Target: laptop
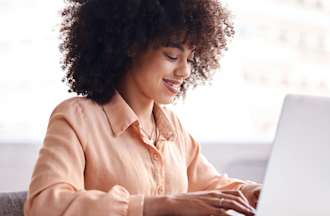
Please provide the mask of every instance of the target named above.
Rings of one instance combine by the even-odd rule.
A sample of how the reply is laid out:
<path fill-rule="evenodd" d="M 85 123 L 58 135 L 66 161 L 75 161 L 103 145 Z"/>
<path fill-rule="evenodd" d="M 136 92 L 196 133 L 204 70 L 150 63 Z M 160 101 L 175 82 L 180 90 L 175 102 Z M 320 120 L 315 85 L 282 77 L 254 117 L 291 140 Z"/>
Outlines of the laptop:
<path fill-rule="evenodd" d="M 330 98 L 298 95 L 287 95 L 285 99 L 270 157 L 263 186 L 255 216 L 330 216 Z"/>

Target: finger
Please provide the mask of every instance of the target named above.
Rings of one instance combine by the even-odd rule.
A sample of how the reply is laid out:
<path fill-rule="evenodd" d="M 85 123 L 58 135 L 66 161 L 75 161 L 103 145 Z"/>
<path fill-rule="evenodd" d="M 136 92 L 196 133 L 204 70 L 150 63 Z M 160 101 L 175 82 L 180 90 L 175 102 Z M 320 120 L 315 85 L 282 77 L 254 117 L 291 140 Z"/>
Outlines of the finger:
<path fill-rule="evenodd" d="M 252 201 L 253 202 L 252 205 L 254 208 L 257 208 L 259 197 L 254 197 Z"/>
<path fill-rule="evenodd" d="M 256 198 L 259 199 L 261 191 L 262 190 L 257 190 L 255 193 Z"/>
<path fill-rule="evenodd" d="M 223 194 L 219 195 L 220 200 L 222 198 L 229 200 L 235 201 L 239 203 L 245 207 L 251 209 L 251 210 L 253 209 L 249 204 L 248 202 L 244 200 L 240 197 L 235 195 L 227 194 Z"/>
<path fill-rule="evenodd" d="M 236 202 L 240 204 L 247 209 L 252 212 L 255 212 L 255 210 L 249 203 L 243 194 L 239 191 L 226 191 L 218 192 L 220 191 L 215 191 L 212 196 L 216 198 L 217 199 L 213 199 L 212 204 L 214 207 L 219 208 L 219 204 L 223 201 L 219 201 L 223 198 L 234 202 Z"/>
<path fill-rule="evenodd" d="M 249 208 L 233 200 L 227 199 L 222 198 L 221 202 L 219 201 L 220 206 L 218 207 L 227 210 L 233 210 L 245 215 L 250 216 L 254 216 L 255 212 L 252 208 Z"/>
<path fill-rule="evenodd" d="M 209 216 L 232 216 L 225 210 L 221 209 L 217 208 L 219 209 L 214 209 L 214 212 Z"/>
<path fill-rule="evenodd" d="M 235 194 L 237 193 L 229 194 L 231 193 L 225 194 L 227 193 L 223 193 L 219 195 L 220 200 L 222 198 L 223 198 L 235 201 L 239 203 L 245 207 L 251 209 L 252 211 L 254 210 L 252 206 L 249 203 L 245 197 L 242 197 Z"/>
<path fill-rule="evenodd" d="M 222 209 L 218 209 L 217 208 L 216 213 L 215 215 L 222 216 L 232 216 L 228 213 L 227 212 L 227 211 Z"/>
<path fill-rule="evenodd" d="M 248 199 L 246 197 L 241 191 L 237 190 L 232 190 L 230 191 L 222 191 L 222 193 L 235 195 L 241 197 L 245 202 L 249 203 Z"/>
<path fill-rule="evenodd" d="M 255 209 L 257 206 L 260 195 L 261 190 L 256 190 L 253 195 L 252 200 L 252 205 Z"/>

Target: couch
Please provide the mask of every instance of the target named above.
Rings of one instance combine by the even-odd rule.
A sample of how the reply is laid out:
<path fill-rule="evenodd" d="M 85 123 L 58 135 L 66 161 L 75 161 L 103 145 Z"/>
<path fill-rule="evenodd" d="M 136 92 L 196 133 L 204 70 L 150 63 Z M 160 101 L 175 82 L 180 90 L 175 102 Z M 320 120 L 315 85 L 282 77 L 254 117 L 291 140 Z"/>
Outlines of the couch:
<path fill-rule="evenodd" d="M 2 193 L 0 193 L 0 216 L 23 216 L 23 205 L 27 195 L 26 191 L 21 191 L 23 192 Z"/>

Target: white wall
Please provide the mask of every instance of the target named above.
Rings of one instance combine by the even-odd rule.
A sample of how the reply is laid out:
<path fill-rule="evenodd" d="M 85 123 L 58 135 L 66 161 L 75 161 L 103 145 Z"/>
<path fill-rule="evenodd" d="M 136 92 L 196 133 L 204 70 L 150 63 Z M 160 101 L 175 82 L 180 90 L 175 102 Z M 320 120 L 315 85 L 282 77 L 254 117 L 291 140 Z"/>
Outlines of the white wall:
<path fill-rule="evenodd" d="M 228 173 L 230 176 L 245 179 L 253 180 L 258 182 L 262 182 L 266 163 L 271 146 L 264 143 L 257 144 L 245 143 L 237 144 L 239 143 L 230 143 L 222 144 L 210 143 L 202 145 L 202 152 L 217 169 L 220 173 Z M 32 143 L 0 143 L 0 192 L 16 191 L 27 190 L 34 164 L 35 163 L 40 145 Z"/>

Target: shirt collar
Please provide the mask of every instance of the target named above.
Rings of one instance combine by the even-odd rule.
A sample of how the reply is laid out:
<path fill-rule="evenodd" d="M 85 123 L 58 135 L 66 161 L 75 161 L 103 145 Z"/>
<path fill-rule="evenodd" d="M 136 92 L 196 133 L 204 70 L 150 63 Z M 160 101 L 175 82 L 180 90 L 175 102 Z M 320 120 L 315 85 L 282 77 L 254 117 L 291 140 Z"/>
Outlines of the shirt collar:
<path fill-rule="evenodd" d="M 173 141 L 175 138 L 175 131 L 173 127 L 173 123 L 171 123 L 166 112 L 165 111 L 159 104 L 155 103 L 154 108 L 154 112 L 157 124 L 157 127 L 159 130 L 161 138 L 163 137 L 167 140 Z"/>
<path fill-rule="evenodd" d="M 139 120 L 135 113 L 121 96 L 117 91 L 115 93 L 109 102 L 104 105 L 103 106 L 103 110 L 104 109 L 110 124 L 115 136 L 118 136 L 123 132 L 133 123 Z"/>
<path fill-rule="evenodd" d="M 114 95 L 109 102 L 102 106 L 106 114 L 109 121 L 111 127 L 115 136 L 119 136 L 121 134 L 131 125 L 136 122 L 139 125 L 138 117 L 135 113 L 131 108 L 121 96 L 117 90 Z M 175 136 L 174 130 L 172 125 L 164 109 L 159 104 L 155 103 L 154 108 L 154 112 L 157 124 L 161 137 L 163 137 L 167 140 L 174 140 Z"/>

